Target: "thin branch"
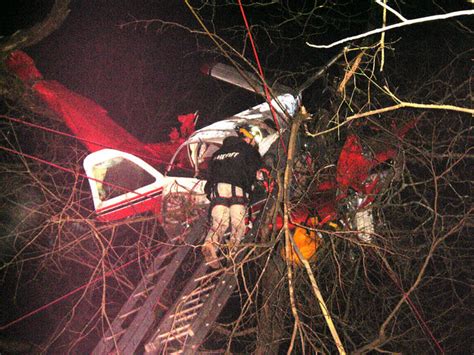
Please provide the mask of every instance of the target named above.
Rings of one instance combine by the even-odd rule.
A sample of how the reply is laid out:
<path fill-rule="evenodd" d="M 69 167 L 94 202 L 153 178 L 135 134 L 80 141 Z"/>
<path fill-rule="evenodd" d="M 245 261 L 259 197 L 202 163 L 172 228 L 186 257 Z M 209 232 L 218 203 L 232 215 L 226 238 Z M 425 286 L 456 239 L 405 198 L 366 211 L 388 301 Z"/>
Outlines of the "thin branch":
<path fill-rule="evenodd" d="M 297 135 L 302 120 L 304 116 L 300 113 L 296 117 L 292 124 L 289 142 L 288 145 L 288 154 L 287 163 L 285 169 L 283 186 L 284 206 L 284 220 L 285 242 L 285 253 L 288 257 L 291 253 L 291 238 L 288 226 L 289 222 L 289 210 L 290 198 L 289 194 L 292 175 Z M 294 280 L 292 266 L 287 256 L 286 260 L 287 264 L 287 273 L 291 310 L 295 321 L 290 343 L 287 353 L 291 355 L 294 344 L 298 329 L 300 329 L 301 323 L 296 306 L 294 291 Z M 300 110 L 305 113 L 304 107 Z"/>
<path fill-rule="evenodd" d="M 442 20 L 456 17 L 465 16 L 470 16 L 474 15 L 474 10 L 463 10 L 445 14 L 435 15 L 404 21 L 399 23 L 380 28 L 373 30 L 357 35 L 345 38 L 327 45 L 321 45 L 313 44 L 306 42 L 309 47 L 318 48 L 331 48 L 340 44 L 367 37 L 376 34 L 388 31 L 393 29 L 411 25 L 415 24 L 428 22 Z"/>
<path fill-rule="evenodd" d="M 403 21 L 408 21 L 408 19 L 407 19 L 398 12 L 388 5 L 386 3 L 387 0 L 384 0 L 384 2 L 382 2 L 379 0 L 374 1 L 379 5 L 383 7 L 384 9 L 389 11 Z M 386 13 L 385 10 L 384 13 Z"/>
<path fill-rule="evenodd" d="M 337 92 L 342 93 L 347 83 L 357 70 L 359 67 L 362 58 L 365 52 L 366 51 L 362 51 L 362 52 L 358 54 L 350 68 L 345 74 L 343 79 L 338 87 Z"/>
<path fill-rule="evenodd" d="M 383 23 L 383 27 L 386 27 L 387 19 L 387 10 L 388 10 L 396 14 L 403 21 L 407 20 L 403 17 L 401 15 L 386 4 L 387 0 L 384 0 L 384 3 L 382 3 L 378 0 L 376 0 L 376 4 L 377 3 L 384 7 L 382 19 Z M 385 59 L 385 32 L 382 32 L 380 41 L 381 59 L 380 67 L 379 71 L 382 72 L 384 67 Z"/>
<path fill-rule="evenodd" d="M 288 200 L 286 197 L 284 206 L 285 210 L 284 218 L 285 238 L 285 250 L 287 262 L 289 264 L 289 256 L 291 253 L 291 249 L 295 250 L 298 256 L 303 263 L 310 279 L 313 291 L 317 299 L 337 348 L 340 354 L 346 354 L 345 350 L 333 322 L 321 293 L 315 279 L 314 275 L 308 262 L 302 255 L 298 248 L 289 234 L 288 225 Z M 284 184 L 285 192 L 285 196 L 288 197 L 289 186 L 291 182 L 291 174 L 293 162 L 295 145 L 296 145 L 296 136 L 302 119 L 307 118 L 308 116 L 304 107 L 302 107 L 301 112 L 296 118 L 293 124 L 291 132 L 288 154 L 288 163 L 285 172 L 285 179 Z M 289 276 L 290 289 L 290 296 L 293 292 L 290 277 Z M 288 272 L 291 277 L 291 265 L 288 265 Z M 294 330 L 291 342 L 293 343 L 296 329 Z M 299 322 L 299 319 L 295 319 L 295 323 Z M 291 353 L 291 346 L 287 352 Z M 292 312 L 293 310 L 293 299 L 292 302 Z M 295 309 L 293 313 L 297 314 Z"/>
<path fill-rule="evenodd" d="M 474 109 L 472 109 L 451 105 L 428 104 L 424 104 L 405 102 L 398 103 L 399 104 L 382 108 L 369 111 L 353 115 L 346 118 L 346 122 L 356 119 L 378 114 L 396 110 L 402 108 L 410 108 L 427 109 L 448 110 L 460 112 L 469 113 L 474 115 Z"/>

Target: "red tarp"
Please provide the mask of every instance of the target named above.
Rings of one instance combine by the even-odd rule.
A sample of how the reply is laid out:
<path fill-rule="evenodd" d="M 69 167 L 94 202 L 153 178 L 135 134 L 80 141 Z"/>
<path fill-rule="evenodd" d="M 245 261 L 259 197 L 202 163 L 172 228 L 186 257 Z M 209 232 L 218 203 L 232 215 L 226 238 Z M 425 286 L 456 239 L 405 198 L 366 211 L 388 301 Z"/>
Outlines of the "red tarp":
<path fill-rule="evenodd" d="M 186 137 L 194 131 L 194 114 L 179 116 L 179 120 L 182 124 L 181 135 L 174 134 L 171 142 L 148 144 L 141 142 L 119 125 L 110 117 L 105 109 L 93 101 L 71 91 L 63 85 L 55 81 L 43 80 L 42 75 L 35 66 L 34 61 L 25 53 L 21 51 L 15 51 L 6 60 L 7 67 L 21 79 L 25 85 L 31 89 L 46 105 L 62 119 L 77 138 L 92 152 L 105 148 L 111 148 L 127 152 L 140 157 L 155 166 L 160 164 L 169 162 L 173 154 Z"/>

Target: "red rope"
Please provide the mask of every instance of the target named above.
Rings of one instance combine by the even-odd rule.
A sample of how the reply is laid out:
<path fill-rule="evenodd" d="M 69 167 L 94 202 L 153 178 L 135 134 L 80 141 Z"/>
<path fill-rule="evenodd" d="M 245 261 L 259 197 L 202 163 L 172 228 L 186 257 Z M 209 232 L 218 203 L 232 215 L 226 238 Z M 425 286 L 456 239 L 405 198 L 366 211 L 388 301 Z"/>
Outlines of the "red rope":
<path fill-rule="evenodd" d="M 143 255 L 136 258 L 116 268 L 111 270 L 103 275 L 99 276 L 94 279 L 75 289 L 52 301 L 24 315 L 4 325 L 0 326 L 0 330 L 4 330 L 32 316 L 39 313 L 44 310 L 64 300 L 78 292 L 83 289 L 88 287 L 101 280 L 114 274 L 124 268 L 136 262 L 142 258 L 151 254 L 153 251 L 146 251 Z M 158 248 L 159 246 L 155 247 Z"/>
<path fill-rule="evenodd" d="M 241 0 L 238 0 L 239 5 L 240 9 L 246 28 L 251 44 L 253 52 L 257 65 L 260 74 L 263 80 L 263 84 L 267 102 L 268 102 L 272 115 L 273 119 L 279 132 L 280 128 L 275 110 L 271 102 L 271 96 L 268 88 L 266 82 L 261 64 L 259 58 L 257 51 L 249 25 L 244 9 L 242 5 Z M 280 134 L 280 140 L 286 154 L 286 147 Z"/>
<path fill-rule="evenodd" d="M 394 278 L 396 276 L 389 274 L 394 282 L 400 290 L 406 300 L 414 312 L 415 316 L 422 325 L 422 326 L 428 333 L 435 344 L 439 351 L 444 354 L 444 350 L 433 334 L 421 315 L 417 308 L 413 303 L 408 295 L 404 291 Z M 249 26 L 244 10 L 242 5 L 241 0 L 238 0 L 239 5 L 242 15 L 249 37 L 253 51 L 255 59 L 257 63 L 258 69 L 262 78 L 264 79 L 264 74 L 261 66 L 256 48 Z M 269 91 L 267 86 L 265 80 L 263 81 L 264 88 L 267 100 L 269 103 L 273 117 L 278 129 L 279 129 L 278 123 L 276 118 L 276 114 L 272 105 Z"/>
<path fill-rule="evenodd" d="M 137 261 L 144 256 L 151 254 L 151 250 L 144 254 L 144 255 L 133 260 L 121 266 L 106 273 L 105 276 L 101 276 L 85 284 L 50 302 L 30 312 L 7 324 L 0 326 L 0 331 L 8 328 L 15 324 L 20 322 L 52 306 L 62 301 L 83 289 L 95 283 L 101 279 L 107 277 Z M 0 149 L 12 153 L 37 161 L 41 163 L 49 165 L 63 171 L 75 174 L 78 173 L 72 169 L 66 168 L 46 160 L 21 152 L 6 147 L 0 146 Z M 79 172 L 79 176 L 80 176 L 112 186 L 128 192 L 134 192 L 119 186 L 93 178 Z M 135 192 L 139 197 L 141 194 Z M 64 135 L 68 135 L 65 132 Z"/>
<path fill-rule="evenodd" d="M 83 289 L 95 283 L 101 279 L 107 277 L 137 261 L 144 256 L 151 254 L 151 250 L 142 256 L 135 259 L 117 268 L 110 271 L 103 276 L 98 277 L 91 281 L 44 305 L 34 310 L 5 325 L 0 326 L 0 331 L 8 328 L 15 324 L 20 322 L 54 305 L 71 296 Z M 126 192 L 133 192 L 140 196 L 145 196 L 136 192 L 114 184 L 90 177 L 85 174 L 79 173 L 72 169 L 63 167 L 54 163 L 35 156 L 12 149 L 6 147 L 0 146 L 0 150 L 2 150 L 21 156 L 31 159 L 69 173 L 77 174 L 82 177 L 109 185 L 115 188 L 118 188 Z M 43 129 L 47 131 L 56 133 L 67 136 L 70 136 L 69 134 L 57 131 L 44 127 L 9 117 L 8 119 L 21 123 L 27 124 L 33 127 Z M 71 136 L 75 139 L 77 137 Z"/>
<path fill-rule="evenodd" d="M 41 158 L 6 147 L 0 146 L 0 150 L 2 150 L 21 156 L 37 161 L 44 164 L 49 165 L 63 171 L 71 173 L 82 177 L 91 180 L 119 189 L 125 192 L 131 192 L 135 193 L 138 197 L 146 197 L 146 195 L 141 194 L 137 192 L 123 187 L 118 185 L 88 176 L 86 174 L 80 173 L 72 169 L 63 167 L 59 165 Z"/>
<path fill-rule="evenodd" d="M 82 142 L 91 143 L 104 148 L 110 148 L 115 149 L 114 147 L 108 146 L 101 143 L 84 138 L 75 136 L 75 135 L 67 133 L 36 124 L 23 120 L 16 118 L 3 115 L 0 115 L 0 117 L 13 122 L 19 123 L 24 125 L 42 130 L 48 132 L 74 139 Z M 164 163 L 166 164 L 170 162 L 165 161 L 149 156 L 145 156 L 136 152 L 132 152 L 135 156 L 152 160 L 156 161 L 158 163 Z"/>
<path fill-rule="evenodd" d="M 387 268 L 387 266 L 380 262 L 380 260 L 372 252 L 371 254 L 381 265 L 383 269 L 385 269 L 391 279 L 398 288 L 412 310 L 425 333 L 427 333 L 437 348 L 441 352 L 439 353 L 445 354 L 445 352 L 439 341 L 436 338 L 427 324 L 417 307 L 412 301 L 408 294 L 402 288 L 400 280 L 395 273 L 391 270 Z"/>

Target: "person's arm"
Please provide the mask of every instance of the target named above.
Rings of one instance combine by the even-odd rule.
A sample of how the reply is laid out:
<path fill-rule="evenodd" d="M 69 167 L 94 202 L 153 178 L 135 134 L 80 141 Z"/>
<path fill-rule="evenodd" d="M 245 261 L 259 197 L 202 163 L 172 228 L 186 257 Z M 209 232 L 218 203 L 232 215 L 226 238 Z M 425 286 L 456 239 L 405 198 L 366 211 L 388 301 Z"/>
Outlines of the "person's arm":
<path fill-rule="evenodd" d="M 214 173 L 215 167 L 214 154 L 211 159 L 209 163 L 207 174 L 207 179 L 206 183 L 204 187 L 204 192 L 206 193 L 206 197 L 210 200 L 211 200 L 211 198 L 213 186 L 215 182 L 214 180 L 215 172 Z"/>

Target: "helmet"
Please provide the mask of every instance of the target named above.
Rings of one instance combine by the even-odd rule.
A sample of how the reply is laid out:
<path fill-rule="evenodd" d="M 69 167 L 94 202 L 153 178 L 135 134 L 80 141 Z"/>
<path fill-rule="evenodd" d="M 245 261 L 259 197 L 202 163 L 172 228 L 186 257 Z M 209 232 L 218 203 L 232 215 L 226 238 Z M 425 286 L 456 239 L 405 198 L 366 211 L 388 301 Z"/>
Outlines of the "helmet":
<path fill-rule="evenodd" d="M 263 136 L 258 126 L 252 126 L 245 124 L 246 125 L 238 126 L 236 130 L 239 136 L 243 138 L 247 138 L 254 139 L 256 143 L 260 143 L 263 138 Z"/>

